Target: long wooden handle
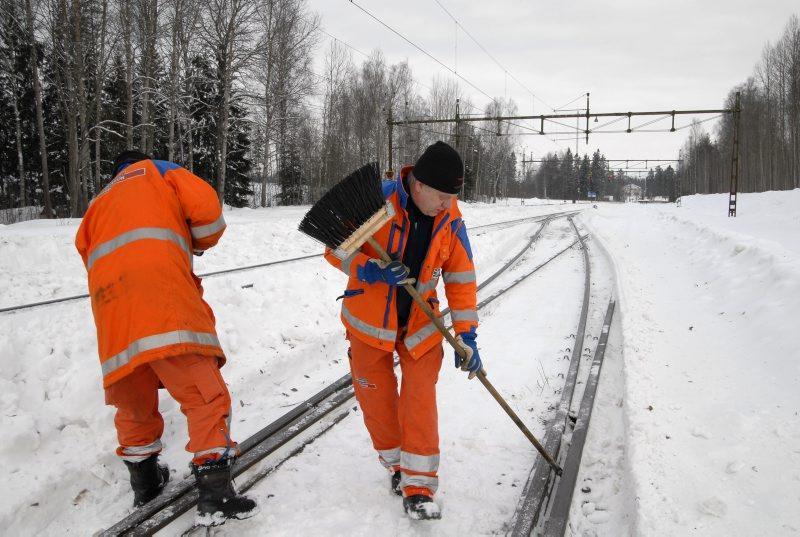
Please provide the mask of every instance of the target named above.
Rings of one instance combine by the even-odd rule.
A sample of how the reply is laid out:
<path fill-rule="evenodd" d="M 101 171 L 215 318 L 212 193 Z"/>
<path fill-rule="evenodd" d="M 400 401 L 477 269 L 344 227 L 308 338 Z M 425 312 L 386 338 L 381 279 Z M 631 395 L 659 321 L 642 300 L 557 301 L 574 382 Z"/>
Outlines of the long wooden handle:
<path fill-rule="evenodd" d="M 559 476 L 562 474 L 562 470 L 509 405 L 487 378 L 485 371 L 482 369 L 476 374 L 480 381 L 502 408 Z M 466 351 L 445 326 L 442 321 L 417 291 L 413 284 L 407 284 L 403 286 L 409 294 L 418 304 L 459 356 L 466 358 Z M 383 261 L 388 262 L 394 261 L 378 242 L 371 235 L 367 240 Z"/>

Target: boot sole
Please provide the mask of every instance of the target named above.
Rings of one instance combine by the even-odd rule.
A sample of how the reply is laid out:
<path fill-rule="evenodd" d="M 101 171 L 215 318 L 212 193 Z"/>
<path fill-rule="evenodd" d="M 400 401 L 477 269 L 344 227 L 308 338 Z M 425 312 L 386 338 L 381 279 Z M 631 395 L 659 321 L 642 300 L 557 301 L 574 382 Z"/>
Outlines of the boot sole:
<path fill-rule="evenodd" d="M 245 512 L 233 514 L 229 516 L 225 516 L 220 510 L 212 514 L 197 514 L 195 517 L 195 525 L 205 527 L 214 527 L 223 525 L 227 520 L 244 520 L 252 517 L 260 513 L 260 506 L 256 505 L 252 510 Z"/>

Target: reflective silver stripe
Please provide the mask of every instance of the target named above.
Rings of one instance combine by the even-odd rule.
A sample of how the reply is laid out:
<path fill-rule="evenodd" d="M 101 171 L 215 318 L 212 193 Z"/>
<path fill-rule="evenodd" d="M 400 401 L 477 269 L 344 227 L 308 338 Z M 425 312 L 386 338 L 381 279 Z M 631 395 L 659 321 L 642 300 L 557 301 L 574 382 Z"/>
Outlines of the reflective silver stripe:
<path fill-rule="evenodd" d="M 402 472 L 401 477 L 400 488 L 402 489 L 406 487 L 421 487 L 428 488 L 432 493 L 436 493 L 438 486 L 438 477 L 434 477 L 423 475 L 410 475 Z"/>
<path fill-rule="evenodd" d="M 341 269 L 345 274 L 350 275 L 351 271 L 351 264 L 356 257 L 360 251 L 356 249 L 351 255 L 344 259 L 341 263 Z"/>
<path fill-rule="evenodd" d="M 122 453 L 121 458 L 126 461 L 136 463 L 140 462 L 148 458 L 155 453 L 159 453 L 162 449 L 162 444 L 159 438 L 153 442 L 144 446 L 128 446 L 122 447 Z"/>
<path fill-rule="evenodd" d="M 224 229 L 226 225 L 223 215 L 221 214 L 219 218 L 215 221 L 213 223 L 201 226 L 191 227 L 191 236 L 196 239 L 201 239 L 212 235 Z"/>
<path fill-rule="evenodd" d="M 165 333 L 153 335 L 141 338 L 132 342 L 125 350 L 110 358 L 102 363 L 102 373 L 104 377 L 130 362 L 135 356 L 143 352 L 163 347 L 174 344 L 185 343 L 192 343 L 220 347 L 219 339 L 214 335 L 210 333 L 196 332 L 184 330 L 178 330 Z"/>
<path fill-rule="evenodd" d="M 452 322 L 463 321 L 471 321 L 478 322 L 478 315 L 476 310 L 469 309 L 471 310 L 451 310 L 450 314 Z"/>
<path fill-rule="evenodd" d="M 158 451 L 162 450 L 162 444 L 159 438 L 155 440 L 155 441 L 147 445 L 141 446 L 129 446 L 123 447 L 122 452 L 126 455 L 136 455 L 151 454 Z"/>
<path fill-rule="evenodd" d="M 431 290 L 435 289 L 438 281 L 436 278 L 434 278 L 424 283 L 418 282 L 416 286 L 418 293 L 422 294 Z"/>
<path fill-rule="evenodd" d="M 120 457 L 123 461 L 127 461 L 133 463 L 138 463 L 143 461 L 149 458 L 153 454 L 148 454 L 144 455 L 121 455 Z"/>
<path fill-rule="evenodd" d="M 431 322 L 429 322 L 411 335 L 406 337 L 404 341 L 405 346 L 409 349 L 413 348 L 429 337 L 437 331 L 436 326 Z"/>
<path fill-rule="evenodd" d="M 385 450 L 378 450 L 379 458 L 380 462 L 387 468 L 391 468 L 400 464 L 400 460 L 401 452 L 399 447 L 391 449 Z"/>
<path fill-rule="evenodd" d="M 176 232 L 168 228 L 142 227 L 121 234 L 110 240 L 100 244 L 93 250 L 89 256 L 87 264 L 87 271 L 99 259 L 126 245 L 138 240 L 151 239 L 170 241 L 181 247 L 191 259 L 192 253 L 184 238 Z"/>
<path fill-rule="evenodd" d="M 439 465 L 439 454 L 425 456 L 411 453 L 405 451 L 401 451 L 400 458 L 400 464 L 401 468 L 417 472 L 437 472 Z"/>
<path fill-rule="evenodd" d="M 470 283 L 476 281 L 476 276 L 474 270 L 458 272 L 443 272 L 443 277 L 445 284 L 454 283 Z"/>
<path fill-rule="evenodd" d="M 349 311 L 344 303 L 342 305 L 342 314 L 349 323 L 358 330 L 364 333 L 382 340 L 394 342 L 396 339 L 396 331 L 381 328 L 370 325 L 359 319 L 349 312 Z"/>
<path fill-rule="evenodd" d="M 194 453 L 194 458 L 196 459 L 205 455 L 212 454 L 217 454 L 222 455 L 232 450 L 226 447 L 217 447 L 213 448 Z"/>

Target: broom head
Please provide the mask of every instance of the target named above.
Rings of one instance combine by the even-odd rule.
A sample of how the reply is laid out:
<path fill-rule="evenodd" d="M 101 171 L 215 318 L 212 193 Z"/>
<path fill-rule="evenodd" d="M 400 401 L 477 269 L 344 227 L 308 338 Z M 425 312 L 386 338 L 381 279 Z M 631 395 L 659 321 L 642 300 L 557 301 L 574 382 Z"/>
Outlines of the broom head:
<path fill-rule="evenodd" d="M 301 232 L 321 242 L 334 251 L 335 255 L 343 259 L 359 248 L 393 216 L 391 204 L 387 203 L 383 195 L 379 164 L 374 161 L 351 173 L 322 196 L 305 215 L 298 228 Z"/>

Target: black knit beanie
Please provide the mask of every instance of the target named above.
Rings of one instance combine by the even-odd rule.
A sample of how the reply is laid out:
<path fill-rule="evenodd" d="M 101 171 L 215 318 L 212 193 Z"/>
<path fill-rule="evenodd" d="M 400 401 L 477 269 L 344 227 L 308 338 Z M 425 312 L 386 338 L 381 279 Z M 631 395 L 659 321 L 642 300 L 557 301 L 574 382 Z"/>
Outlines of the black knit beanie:
<path fill-rule="evenodd" d="M 112 176 L 117 175 L 123 166 L 143 160 L 147 160 L 151 158 L 147 155 L 137 150 L 125 150 L 116 157 L 112 169 Z"/>
<path fill-rule="evenodd" d="M 427 148 L 414 165 L 413 172 L 414 177 L 422 183 L 442 192 L 450 194 L 456 194 L 460 192 L 464 179 L 464 166 L 461 157 L 453 147 L 441 141 L 437 142 Z"/>

